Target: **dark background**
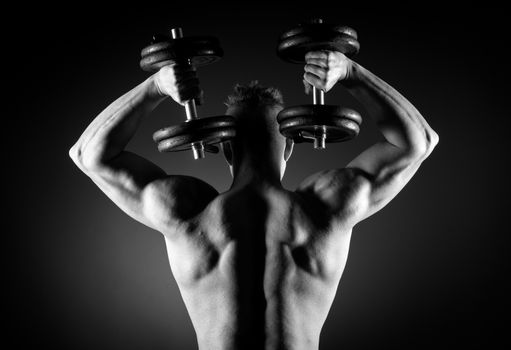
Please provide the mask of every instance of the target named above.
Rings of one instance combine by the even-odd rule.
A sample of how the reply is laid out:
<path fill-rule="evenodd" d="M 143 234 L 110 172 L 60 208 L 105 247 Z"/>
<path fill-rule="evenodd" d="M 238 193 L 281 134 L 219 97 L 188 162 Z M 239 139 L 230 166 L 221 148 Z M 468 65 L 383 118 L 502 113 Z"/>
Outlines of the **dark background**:
<path fill-rule="evenodd" d="M 194 332 L 168 265 L 163 237 L 122 214 L 69 159 L 67 151 L 101 109 L 147 77 L 138 67 L 140 49 L 148 43 L 153 33 L 181 25 L 187 35 L 213 35 L 220 38 L 225 51 L 225 59 L 198 71 L 207 100 L 198 112 L 204 116 L 224 113 L 223 100 L 236 82 L 246 83 L 253 79 L 281 88 L 288 105 L 308 103 L 301 86 L 302 67 L 281 62 L 274 53 L 278 35 L 303 20 L 318 14 L 328 21 L 352 26 L 358 31 L 362 49 L 355 59 L 404 94 L 421 112 L 440 136 L 440 143 L 406 188 L 381 212 L 358 225 L 354 231 L 348 263 L 322 334 L 320 349 L 423 349 L 492 348 L 491 343 L 509 344 L 509 268 L 507 252 L 509 248 L 506 199 L 509 195 L 507 121 L 509 113 L 505 108 L 505 38 L 503 9 L 491 7 L 449 10 L 438 4 L 417 4 L 399 9 L 361 4 L 360 8 L 331 8 L 325 3 L 315 2 L 303 7 L 275 7 L 277 3 L 248 2 L 235 6 L 212 7 L 190 2 L 189 7 L 158 8 L 155 4 L 135 4 L 125 12 L 106 11 L 99 5 L 76 3 L 65 8 L 32 8 L 3 13 L 21 24 L 5 33 L 4 68 L 11 92 L 6 108 L 4 173 L 8 196 L 5 266 L 12 272 L 6 300 L 12 315 L 8 331 L 13 349 L 197 349 Z M 220 154 L 195 162 L 189 154 L 158 154 L 150 136 L 157 128 L 182 121 L 183 113 L 177 105 L 165 101 L 144 123 L 128 147 L 174 173 L 192 175 L 209 182 L 221 192 L 229 188 L 230 174 Z M 283 184 L 292 190 L 305 176 L 324 168 L 341 167 L 380 137 L 363 107 L 338 87 L 326 96 L 329 103 L 341 103 L 360 110 L 365 118 L 360 136 L 350 143 L 329 145 L 324 152 L 297 145 Z"/>

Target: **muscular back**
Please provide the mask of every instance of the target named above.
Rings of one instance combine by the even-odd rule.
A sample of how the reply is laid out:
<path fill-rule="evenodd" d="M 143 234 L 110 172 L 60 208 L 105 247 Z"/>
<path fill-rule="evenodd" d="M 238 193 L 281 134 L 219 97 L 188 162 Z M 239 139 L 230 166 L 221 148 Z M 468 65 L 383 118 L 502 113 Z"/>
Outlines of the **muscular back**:
<path fill-rule="evenodd" d="M 295 192 L 289 192 L 277 185 L 264 185 L 278 182 L 281 178 L 285 159 L 290 155 L 289 143 L 277 131 L 276 115 L 280 107 L 259 109 L 237 133 L 238 142 L 234 152 L 227 143 L 224 152 L 233 169 L 234 183 L 248 182 L 247 175 L 251 175 L 249 184 L 219 195 L 213 188 L 199 180 L 184 176 L 170 176 L 155 164 L 125 149 L 143 118 L 168 95 L 181 103 L 199 90 L 192 69 L 163 69 L 116 100 L 95 118 L 69 152 L 73 160 L 121 209 L 136 220 L 163 233 L 168 247 L 170 264 L 195 328 L 201 350 L 258 349 L 275 349 L 312 350 L 318 348 L 319 334 L 332 302 L 346 261 L 351 231 L 355 224 L 380 210 L 399 193 L 438 143 L 439 138 L 414 106 L 384 81 L 338 52 L 307 53 L 304 79 L 317 88 L 326 91 L 338 81 L 349 79 L 348 90 L 364 104 L 385 139 L 374 144 L 351 161 L 346 168 L 326 171 L 313 175 Z M 245 113 L 234 108 L 228 114 Z M 249 135 L 258 135 L 256 141 Z"/>
<path fill-rule="evenodd" d="M 319 334 L 333 300 L 346 261 L 351 232 L 349 216 L 340 220 L 337 212 L 334 219 L 320 198 L 306 191 L 289 192 L 281 188 L 250 186 L 218 195 L 197 215 L 180 225 L 178 229 L 171 227 L 165 235 L 171 267 L 196 331 L 200 349 L 318 349 Z M 354 198 L 346 198 L 344 202 L 348 207 Z M 351 189 L 350 193 L 355 194 L 357 190 Z"/>

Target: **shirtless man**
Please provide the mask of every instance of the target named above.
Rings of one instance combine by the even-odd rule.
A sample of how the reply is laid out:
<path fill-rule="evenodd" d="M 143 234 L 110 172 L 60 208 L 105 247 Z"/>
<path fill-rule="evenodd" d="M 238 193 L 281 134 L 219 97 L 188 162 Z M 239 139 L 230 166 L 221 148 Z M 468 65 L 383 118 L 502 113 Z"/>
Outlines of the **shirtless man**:
<path fill-rule="evenodd" d="M 386 140 L 369 148 L 343 168 L 323 171 L 309 177 L 294 192 L 283 189 L 281 182 L 293 145 L 279 133 L 276 115 L 284 106 L 278 90 L 256 85 L 238 86 L 228 100 L 227 114 L 237 117 L 238 137 L 222 147 L 233 176 L 232 188 L 222 194 L 201 180 L 192 177 L 166 174 L 161 168 L 137 155 L 124 150 L 140 123 L 161 101 L 169 96 L 179 103 L 201 96 L 193 69 L 179 66 L 165 67 L 106 108 L 90 125 L 69 152 L 73 160 L 119 207 L 134 219 L 162 233 L 166 243 L 171 268 L 192 321 L 201 350 L 263 349 L 310 350 L 318 349 L 321 330 L 333 301 L 346 262 L 352 229 L 358 223 L 383 208 L 407 183 L 438 142 L 438 136 L 412 104 L 385 82 L 339 52 L 312 52 L 307 55 L 304 78 L 306 83 L 328 92 L 337 83 L 345 85 L 366 107 Z"/>

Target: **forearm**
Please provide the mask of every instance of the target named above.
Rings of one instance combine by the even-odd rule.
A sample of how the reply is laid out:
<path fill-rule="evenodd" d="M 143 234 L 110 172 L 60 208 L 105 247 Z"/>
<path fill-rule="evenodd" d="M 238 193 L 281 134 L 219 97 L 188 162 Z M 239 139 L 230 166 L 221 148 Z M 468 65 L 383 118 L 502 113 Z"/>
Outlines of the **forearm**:
<path fill-rule="evenodd" d="M 433 130 L 415 107 L 403 96 L 388 84 L 366 69 L 354 62 L 353 63 L 348 77 L 346 80 L 346 86 L 351 93 L 365 106 L 369 114 L 376 122 L 385 139 L 391 144 L 397 147 L 411 151 L 426 152 L 438 141 L 438 136 Z"/>
<path fill-rule="evenodd" d="M 152 76 L 122 96 L 112 103 L 93 120 L 70 151 L 71 157 L 83 166 L 91 166 L 107 162 L 121 153 L 135 133 L 142 119 L 150 112 L 165 98 L 159 91 L 154 80 L 154 76 Z"/>

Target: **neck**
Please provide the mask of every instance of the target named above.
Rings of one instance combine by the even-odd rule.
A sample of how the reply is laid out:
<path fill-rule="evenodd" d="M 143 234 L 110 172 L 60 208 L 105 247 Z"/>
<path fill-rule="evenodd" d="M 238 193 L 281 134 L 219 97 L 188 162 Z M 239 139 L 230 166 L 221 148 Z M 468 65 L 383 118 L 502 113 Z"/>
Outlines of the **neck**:
<path fill-rule="evenodd" d="M 258 157 L 245 156 L 240 159 L 236 159 L 233 165 L 233 182 L 231 188 L 250 186 L 274 186 L 281 187 L 281 176 L 280 163 L 270 157 L 261 157 L 259 153 Z"/>

